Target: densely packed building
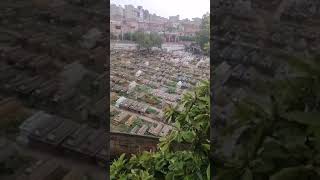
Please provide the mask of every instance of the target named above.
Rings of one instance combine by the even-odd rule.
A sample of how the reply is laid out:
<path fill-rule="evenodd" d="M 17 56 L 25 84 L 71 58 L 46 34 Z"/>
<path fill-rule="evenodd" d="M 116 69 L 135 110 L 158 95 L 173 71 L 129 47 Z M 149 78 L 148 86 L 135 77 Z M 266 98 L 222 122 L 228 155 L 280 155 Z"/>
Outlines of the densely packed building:
<path fill-rule="evenodd" d="M 24 146 L 14 139 L 19 135 L 19 126 L 27 123 L 30 131 L 28 137 L 32 141 L 38 139 L 42 147 L 53 146 L 58 147 L 56 155 L 52 155 L 49 150 L 40 151 L 51 159 L 59 159 L 59 164 L 65 164 L 65 157 L 69 156 L 64 154 L 60 147 L 70 138 L 75 137 L 77 142 L 78 136 L 68 133 L 81 129 L 85 131 L 95 130 L 81 136 L 83 142 L 91 142 L 90 138 L 97 132 L 106 131 L 106 102 L 107 88 L 106 79 L 109 74 L 106 70 L 106 50 L 108 43 L 106 37 L 105 10 L 103 1 L 92 1 L 83 4 L 72 1 L 26 1 L 20 0 L 13 2 L 6 0 L 1 2 L 0 6 L 3 11 L 1 15 L 0 56 L 0 160 L 1 166 L 7 162 L 12 162 L 11 157 L 2 154 L 4 140 L 12 141 L 22 153 L 35 158 L 36 162 L 28 164 L 18 161 L 21 167 L 12 167 L 12 171 L 4 176 L 0 172 L 0 179 L 29 179 L 49 179 L 45 177 L 52 172 L 56 166 L 41 168 L 42 164 L 38 160 L 45 164 L 46 158 L 36 156 L 41 148 L 34 148 L 28 144 Z M 93 174 L 105 175 L 104 169 L 90 165 L 94 170 Z M 92 147 L 99 151 L 103 150 L 106 140 L 97 142 L 99 147 L 89 146 L 89 150 Z M 76 169 L 78 164 L 86 164 L 85 160 L 69 166 L 69 170 Z M 94 157 L 102 157 L 104 162 L 108 158 L 96 152 Z M 75 155 L 73 162 L 80 157 Z M 106 177 L 98 178 L 93 179 L 106 179 Z M 3 150 L 10 152 L 10 148 Z M 66 2 L 61 4 L 58 2 Z"/>
<path fill-rule="evenodd" d="M 135 50 L 116 49 L 111 51 L 110 87 L 111 91 L 110 98 L 111 96 L 111 131 L 124 133 L 135 134 L 143 136 L 160 137 L 168 135 L 174 128 L 171 123 L 165 118 L 165 109 L 170 106 L 174 106 L 178 105 L 184 93 L 192 89 L 199 82 L 209 78 L 209 57 L 197 56 L 182 50 L 168 51 L 154 51 L 150 53 L 143 54 L 135 52 Z"/>
<path fill-rule="evenodd" d="M 118 6 L 114 4 L 110 4 L 110 32 L 115 36 L 120 39 L 122 39 L 125 33 L 130 33 L 138 31 L 151 32 L 155 32 L 163 35 L 164 40 L 167 42 L 178 42 L 180 36 L 195 36 L 196 32 L 200 31 L 201 18 L 193 18 L 192 20 L 186 19 L 180 20 L 179 15 L 175 16 L 171 16 L 167 18 L 162 17 L 155 14 L 151 14 L 148 10 L 143 9 L 143 7 L 139 5 L 136 9 L 133 5 Z"/>

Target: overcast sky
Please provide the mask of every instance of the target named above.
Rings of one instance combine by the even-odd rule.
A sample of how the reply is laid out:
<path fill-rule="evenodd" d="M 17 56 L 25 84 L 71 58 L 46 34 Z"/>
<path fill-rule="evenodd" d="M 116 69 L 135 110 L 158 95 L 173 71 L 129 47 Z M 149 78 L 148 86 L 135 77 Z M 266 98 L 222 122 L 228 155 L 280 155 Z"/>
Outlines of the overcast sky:
<path fill-rule="evenodd" d="M 154 13 L 160 16 L 167 18 L 170 16 L 180 15 L 180 19 L 188 18 L 191 19 L 195 17 L 197 17 L 201 18 L 203 14 L 210 11 L 210 0 L 111 0 L 110 2 L 113 4 L 122 5 L 122 6 L 130 4 L 134 5 L 135 7 L 140 5 L 141 6 L 148 11 L 153 14 Z"/>

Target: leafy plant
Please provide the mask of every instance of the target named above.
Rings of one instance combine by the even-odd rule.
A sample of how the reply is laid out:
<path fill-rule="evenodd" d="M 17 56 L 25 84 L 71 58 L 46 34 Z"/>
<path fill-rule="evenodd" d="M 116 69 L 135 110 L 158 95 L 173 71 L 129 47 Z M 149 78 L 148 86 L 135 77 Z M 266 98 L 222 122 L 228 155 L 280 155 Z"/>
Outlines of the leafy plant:
<path fill-rule="evenodd" d="M 147 108 L 146 113 L 150 114 L 154 114 L 158 113 L 155 109 L 151 108 Z"/>
<path fill-rule="evenodd" d="M 127 125 L 123 124 L 119 124 L 121 125 L 118 125 L 117 129 L 121 132 L 129 132 L 130 130 L 130 129 Z"/>
<path fill-rule="evenodd" d="M 139 126 L 141 127 L 144 123 L 144 120 L 140 118 L 138 118 L 133 122 L 132 127 Z"/>
<path fill-rule="evenodd" d="M 137 91 L 140 92 L 146 92 L 146 93 L 150 91 L 151 88 L 147 86 L 143 85 L 138 85 L 137 87 Z"/>
<path fill-rule="evenodd" d="M 262 103 L 260 99 L 248 97 L 246 100 L 239 103 L 234 103 L 237 109 L 233 119 L 238 119 L 233 124 L 223 129 L 225 135 L 231 136 L 243 128 L 236 142 L 242 142 L 234 147 L 234 153 L 232 157 L 225 157 L 217 151 L 214 160 L 217 164 L 216 169 L 216 179 L 222 179 L 235 180 L 240 178 L 245 179 L 297 180 L 312 179 L 320 179 L 319 163 L 320 147 L 320 107 L 320 65 L 318 60 L 301 60 L 294 58 L 288 58 L 288 63 L 291 70 L 288 75 L 284 75 L 278 80 L 274 80 L 268 87 L 266 93 L 267 99 Z"/>
<path fill-rule="evenodd" d="M 158 97 L 154 96 L 151 94 L 145 94 L 144 97 L 145 101 L 150 104 L 155 105 L 157 105 L 162 102 L 160 100 Z"/>
<path fill-rule="evenodd" d="M 167 91 L 168 93 L 172 94 L 176 93 L 176 89 L 172 87 L 169 87 Z"/>
<path fill-rule="evenodd" d="M 167 118 L 174 118 L 174 124 L 175 128 L 168 136 L 161 138 L 156 152 L 143 152 L 137 155 L 133 155 L 127 159 L 124 154 L 120 156 L 120 158 L 114 161 L 111 167 L 111 179 L 127 179 L 131 180 L 140 179 L 148 179 L 152 180 L 159 179 L 164 179 L 168 180 L 175 179 L 192 179 L 210 179 L 210 167 L 208 157 L 210 148 L 209 133 L 209 114 L 210 110 L 209 85 L 209 81 L 204 81 L 192 92 L 184 95 L 182 100 L 179 105 L 183 107 L 183 111 L 178 111 L 174 109 L 172 114 L 167 114 Z"/>
<path fill-rule="evenodd" d="M 169 85 L 169 89 L 171 87 L 172 88 L 176 88 L 177 83 L 174 81 L 169 81 L 167 84 L 168 87 Z"/>

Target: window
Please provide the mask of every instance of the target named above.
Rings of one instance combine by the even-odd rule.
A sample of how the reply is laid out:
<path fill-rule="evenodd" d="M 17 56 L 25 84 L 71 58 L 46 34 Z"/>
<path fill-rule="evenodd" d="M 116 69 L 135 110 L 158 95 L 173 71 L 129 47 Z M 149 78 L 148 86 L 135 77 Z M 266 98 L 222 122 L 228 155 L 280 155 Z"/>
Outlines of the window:
<path fill-rule="evenodd" d="M 121 29 L 121 26 L 116 26 L 116 29 Z"/>

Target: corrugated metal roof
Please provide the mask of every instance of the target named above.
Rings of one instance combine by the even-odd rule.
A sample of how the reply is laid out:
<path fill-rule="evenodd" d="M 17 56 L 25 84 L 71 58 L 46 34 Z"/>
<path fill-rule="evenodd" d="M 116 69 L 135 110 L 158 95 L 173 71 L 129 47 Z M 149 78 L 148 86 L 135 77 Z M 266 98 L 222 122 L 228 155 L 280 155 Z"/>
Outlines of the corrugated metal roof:
<path fill-rule="evenodd" d="M 37 112 L 22 123 L 19 128 L 21 130 L 23 130 L 31 133 L 32 132 L 41 125 L 45 123 L 48 119 L 52 118 L 52 116 L 42 111 L 39 111 Z"/>
<path fill-rule="evenodd" d="M 60 74 L 61 77 L 64 82 L 63 84 L 67 87 L 72 87 L 76 85 L 83 77 L 84 75 L 88 73 L 88 71 L 83 65 L 76 61 L 77 62 L 74 62 L 65 66 L 63 71 Z"/>

